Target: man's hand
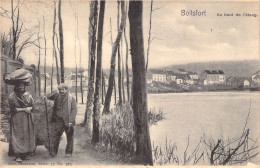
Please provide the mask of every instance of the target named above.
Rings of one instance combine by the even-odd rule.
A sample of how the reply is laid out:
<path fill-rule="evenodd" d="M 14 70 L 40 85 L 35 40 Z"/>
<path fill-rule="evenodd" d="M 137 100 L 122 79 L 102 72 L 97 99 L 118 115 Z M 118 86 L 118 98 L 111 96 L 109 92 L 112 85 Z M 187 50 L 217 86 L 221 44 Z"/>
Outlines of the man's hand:
<path fill-rule="evenodd" d="M 41 99 L 46 100 L 48 98 L 46 96 L 42 96 Z"/>

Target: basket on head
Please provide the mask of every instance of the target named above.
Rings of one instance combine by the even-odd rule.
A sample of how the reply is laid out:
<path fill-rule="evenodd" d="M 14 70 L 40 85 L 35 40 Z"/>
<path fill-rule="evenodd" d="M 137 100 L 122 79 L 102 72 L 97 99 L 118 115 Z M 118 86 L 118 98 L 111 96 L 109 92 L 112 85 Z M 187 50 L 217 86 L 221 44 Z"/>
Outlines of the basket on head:
<path fill-rule="evenodd" d="M 19 68 L 21 69 L 18 69 L 8 74 L 5 74 L 4 77 L 4 81 L 6 84 L 13 85 L 20 83 L 24 83 L 27 86 L 31 84 L 32 74 L 27 70 L 23 68 Z"/>

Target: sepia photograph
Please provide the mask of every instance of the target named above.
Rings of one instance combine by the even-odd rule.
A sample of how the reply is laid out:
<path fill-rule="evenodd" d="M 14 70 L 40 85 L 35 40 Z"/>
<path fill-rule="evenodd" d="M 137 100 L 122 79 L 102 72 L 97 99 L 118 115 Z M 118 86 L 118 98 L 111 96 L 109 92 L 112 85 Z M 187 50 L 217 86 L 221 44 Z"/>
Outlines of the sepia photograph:
<path fill-rule="evenodd" d="M 41 166 L 45 167 L 110 166 L 245 166 L 259 167 L 260 163 L 259 147 L 260 125 L 260 29 L 259 10 L 260 4 L 258 0 L 218 0 L 214 1 L 206 0 L 0 0 L 1 46 L 1 92 L 0 167 Z"/>

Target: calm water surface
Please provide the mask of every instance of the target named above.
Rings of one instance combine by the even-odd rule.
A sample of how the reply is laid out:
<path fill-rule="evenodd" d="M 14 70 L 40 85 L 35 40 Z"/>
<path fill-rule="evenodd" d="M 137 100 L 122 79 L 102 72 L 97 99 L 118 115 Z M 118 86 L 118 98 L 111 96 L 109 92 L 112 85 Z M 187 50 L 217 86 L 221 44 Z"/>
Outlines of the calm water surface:
<path fill-rule="evenodd" d="M 250 108 L 250 115 L 248 119 L 247 127 L 250 128 L 250 136 L 256 139 L 260 134 L 259 130 L 260 102 L 260 92 L 201 92 L 197 93 L 180 93 L 158 94 L 148 94 L 148 107 L 157 109 L 162 108 L 165 114 L 166 119 L 151 127 L 150 131 L 152 143 L 156 145 L 163 145 L 166 138 L 173 143 L 176 143 L 178 147 L 178 151 L 184 151 L 187 144 L 188 136 L 190 140 L 190 148 L 194 147 L 199 141 L 201 136 L 204 134 L 209 138 L 213 138 L 216 142 L 218 138 L 224 137 L 224 139 L 236 137 L 242 134 L 246 118 Z"/>

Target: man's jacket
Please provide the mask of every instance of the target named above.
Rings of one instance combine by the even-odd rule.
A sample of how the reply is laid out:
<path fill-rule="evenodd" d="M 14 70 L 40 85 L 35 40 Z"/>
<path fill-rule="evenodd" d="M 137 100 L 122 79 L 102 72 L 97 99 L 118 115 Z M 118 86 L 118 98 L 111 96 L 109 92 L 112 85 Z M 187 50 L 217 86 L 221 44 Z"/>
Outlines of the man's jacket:
<path fill-rule="evenodd" d="M 69 127 L 69 123 L 73 123 L 74 126 L 75 122 L 75 118 L 77 113 L 77 107 L 75 98 L 73 97 L 68 93 L 63 97 L 61 97 L 61 95 L 57 93 L 53 97 L 52 95 L 52 99 L 54 99 L 53 113 L 51 118 L 51 122 L 55 122 L 57 117 L 62 117 L 64 122 L 67 127 Z M 63 115 L 59 116 L 57 115 L 58 113 Z M 51 99 L 50 97 L 49 99 Z"/>

